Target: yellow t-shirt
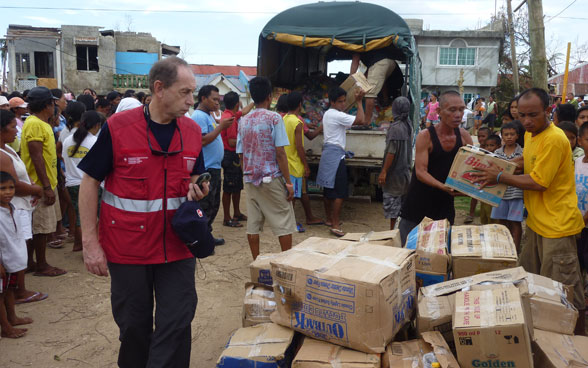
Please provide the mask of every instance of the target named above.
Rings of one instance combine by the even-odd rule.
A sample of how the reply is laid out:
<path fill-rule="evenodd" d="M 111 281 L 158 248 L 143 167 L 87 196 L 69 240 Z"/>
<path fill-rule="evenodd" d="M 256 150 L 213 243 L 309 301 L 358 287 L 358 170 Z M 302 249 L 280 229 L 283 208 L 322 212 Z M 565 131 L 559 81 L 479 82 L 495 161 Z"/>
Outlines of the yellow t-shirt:
<path fill-rule="evenodd" d="M 290 175 L 300 178 L 304 176 L 304 166 L 298 154 L 295 142 L 295 132 L 296 128 L 299 124 L 303 124 L 297 116 L 292 114 L 286 114 L 283 118 L 288 139 L 289 139 L 290 145 L 284 147 L 285 151 L 287 155 Z M 304 140 L 302 142 L 304 145 Z"/>
<path fill-rule="evenodd" d="M 524 173 L 529 174 L 535 182 L 547 188 L 544 192 L 529 190 L 524 190 L 524 202 L 528 212 L 527 225 L 536 233 L 546 238 L 560 238 L 580 233 L 585 225 L 580 211 L 577 205 L 577 197 L 575 187 L 575 177 L 574 168 L 571 157 L 572 153 L 569 142 L 563 131 L 551 123 L 544 131 L 534 137 L 529 132 L 525 133 L 525 144 L 523 152 L 524 162 Z"/>
<path fill-rule="evenodd" d="M 20 154 L 22 159 L 26 166 L 28 174 L 33 182 L 41 186 L 43 185 L 38 177 L 33 163 L 31 159 L 28 146 L 28 142 L 33 142 L 35 141 L 43 143 L 43 155 L 47 176 L 53 189 L 57 186 L 57 163 L 56 146 L 53 131 L 50 125 L 31 114 L 26 120 L 23 126 L 21 137 L 21 149 Z"/>

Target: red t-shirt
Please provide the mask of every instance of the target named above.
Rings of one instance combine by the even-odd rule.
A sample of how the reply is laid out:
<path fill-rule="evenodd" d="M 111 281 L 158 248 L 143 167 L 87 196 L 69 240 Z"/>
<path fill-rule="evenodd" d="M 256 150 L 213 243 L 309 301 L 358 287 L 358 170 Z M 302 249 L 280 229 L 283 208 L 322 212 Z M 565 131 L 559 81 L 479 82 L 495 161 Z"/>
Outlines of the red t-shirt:
<path fill-rule="evenodd" d="M 221 120 L 227 118 L 233 117 L 235 118 L 233 122 L 230 127 L 221 131 L 221 136 L 223 144 L 225 150 L 236 152 L 236 146 L 234 147 L 229 146 L 228 141 L 230 139 L 237 139 L 238 126 L 238 122 L 242 115 L 242 111 L 238 111 L 237 113 L 234 113 L 230 110 L 225 110 L 221 116 Z"/>

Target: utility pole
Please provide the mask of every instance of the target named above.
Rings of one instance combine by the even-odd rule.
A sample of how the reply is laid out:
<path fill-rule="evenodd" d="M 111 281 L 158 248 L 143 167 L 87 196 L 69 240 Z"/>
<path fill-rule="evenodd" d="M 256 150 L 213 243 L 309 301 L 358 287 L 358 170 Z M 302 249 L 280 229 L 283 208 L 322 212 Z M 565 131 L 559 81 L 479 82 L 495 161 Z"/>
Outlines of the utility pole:
<path fill-rule="evenodd" d="M 512 65 L 512 70 L 514 91 L 514 95 L 517 96 L 520 90 L 519 81 L 519 77 L 518 64 L 516 56 L 516 50 L 514 30 L 513 21 L 512 11 L 511 0 L 507 0 L 508 26 L 509 33 L 510 37 L 510 46 Z"/>
<path fill-rule="evenodd" d="M 543 15 L 542 0 L 527 0 L 528 7 L 529 29 L 529 37 L 531 49 L 531 71 L 533 86 L 547 90 L 548 89 L 547 80 L 547 70 L 548 68 L 546 54 L 544 28 Z"/>

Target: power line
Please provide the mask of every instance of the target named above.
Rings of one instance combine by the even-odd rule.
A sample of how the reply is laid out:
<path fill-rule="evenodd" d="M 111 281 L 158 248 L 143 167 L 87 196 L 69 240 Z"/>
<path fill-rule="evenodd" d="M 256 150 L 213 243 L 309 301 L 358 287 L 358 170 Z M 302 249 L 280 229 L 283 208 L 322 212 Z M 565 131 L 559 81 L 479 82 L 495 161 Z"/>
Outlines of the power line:
<path fill-rule="evenodd" d="M 558 13 L 554 16 L 550 17 L 545 23 L 546 23 L 554 19 L 564 12 L 566 10 L 576 2 L 578 0 L 573 0 L 571 3 Z"/>

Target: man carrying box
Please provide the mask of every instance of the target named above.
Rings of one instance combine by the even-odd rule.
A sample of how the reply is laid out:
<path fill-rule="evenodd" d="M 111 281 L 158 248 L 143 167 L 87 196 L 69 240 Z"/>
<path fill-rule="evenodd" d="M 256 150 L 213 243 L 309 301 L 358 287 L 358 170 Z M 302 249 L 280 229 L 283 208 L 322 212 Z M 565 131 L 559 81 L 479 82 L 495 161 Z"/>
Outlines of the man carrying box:
<path fill-rule="evenodd" d="M 477 181 L 482 183 L 481 187 L 498 183 L 504 183 L 524 190 L 524 202 L 528 212 L 526 241 L 523 245 L 519 261 L 526 271 L 542 275 L 574 287 L 574 304 L 579 312 L 575 333 L 585 335 L 585 319 L 584 314 L 586 306 L 583 290 L 583 285 L 577 253 L 575 236 L 581 232 L 585 225 L 581 213 L 578 208 L 575 187 L 574 169 L 569 142 L 564 133 L 548 120 L 549 95 L 543 89 L 532 88 L 522 92 L 518 100 L 519 117 L 527 132 L 525 136 L 525 146 L 523 152 L 524 175 L 509 174 L 501 171 L 494 165 L 482 170 Z"/>

